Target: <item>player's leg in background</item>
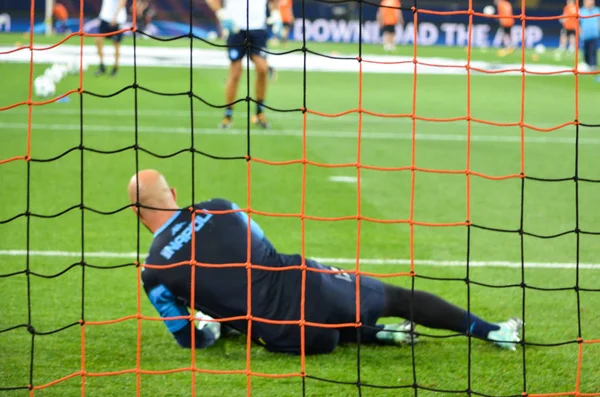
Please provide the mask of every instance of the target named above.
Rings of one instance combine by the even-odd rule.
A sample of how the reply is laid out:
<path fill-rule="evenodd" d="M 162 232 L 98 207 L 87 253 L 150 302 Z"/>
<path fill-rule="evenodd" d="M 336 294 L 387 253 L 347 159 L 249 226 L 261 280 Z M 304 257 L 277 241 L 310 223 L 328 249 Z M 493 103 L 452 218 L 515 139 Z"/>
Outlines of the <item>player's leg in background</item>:
<path fill-rule="evenodd" d="M 590 68 L 593 72 L 598 70 L 597 65 L 598 40 L 599 39 L 591 39 L 590 42 L 590 57 L 589 55 L 590 61 Z M 593 79 L 597 82 L 600 82 L 600 74 L 596 74 Z"/>
<path fill-rule="evenodd" d="M 500 25 L 499 30 L 501 34 L 502 38 L 501 44 L 499 49 L 497 53 L 498 56 L 503 57 L 507 55 L 506 42 L 506 29 L 504 26 Z"/>
<path fill-rule="evenodd" d="M 513 342 L 519 341 L 518 334 L 522 324 L 519 320 L 510 320 L 504 323 L 492 323 L 484 320 L 474 314 L 470 313 L 431 293 L 416 290 L 412 291 L 401 287 L 385 284 L 385 304 L 381 317 L 398 317 L 410 320 L 417 324 L 430 328 L 448 330 L 463 334 L 469 333 L 474 336 L 483 339 Z M 386 325 L 385 329 L 376 335 L 383 340 L 393 338 L 394 334 L 386 331 L 395 329 Z M 515 344 L 508 344 L 501 347 L 513 348 Z M 506 338 L 499 340 L 498 336 Z"/>
<path fill-rule="evenodd" d="M 115 76 L 118 72 L 119 63 L 120 55 L 120 44 L 123 36 L 121 32 L 112 37 L 113 43 L 114 43 L 115 53 L 115 57 L 114 64 L 113 68 L 111 72 L 111 76 Z M 118 26 L 114 28 L 118 29 Z"/>
<path fill-rule="evenodd" d="M 504 45 L 507 51 L 507 53 L 511 53 L 514 52 L 514 45 L 511 34 L 511 30 L 510 26 L 505 28 L 504 39 Z"/>
<path fill-rule="evenodd" d="M 240 79 L 242 74 L 243 68 L 242 60 L 246 54 L 246 49 L 243 44 L 245 42 L 247 31 L 240 31 L 234 34 L 230 34 L 227 38 L 228 54 L 230 62 L 228 73 L 225 86 L 225 100 L 226 104 L 230 104 L 234 102 L 236 98 Z M 232 124 L 233 112 L 233 105 L 228 105 L 225 110 L 224 117 L 219 126 L 222 128 L 230 128 Z"/>
<path fill-rule="evenodd" d="M 395 28 L 394 26 L 394 30 L 389 33 L 389 41 L 390 51 L 394 51 L 395 49 L 395 45 L 396 37 Z"/>
<path fill-rule="evenodd" d="M 566 51 L 568 38 L 567 32 L 565 28 L 562 28 L 560 32 L 559 41 L 559 47 L 556 49 L 555 54 L 555 58 L 556 60 L 560 60 L 565 51 Z"/>
<path fill-rule="evenodd" d="M 583 44 L 584 60 L 590 71 L 595 71 L 594 58 L 592 53 L 593 51 L 593 43 L 591 39 L 586 39 Z"/>
<path fill-rule="evenodd" d="M 235 101 L 237 95 L 237 91 L 239 84 L 240 79 L 243 71 L 242 61 L 243 60 L 240 59 L 231 61 L 226 82 L 225 91 L 225 101 L 228 105 Z M 231 127 L 233 114 L 233 105 L 231 105 L 226 108 L 224 118 L 221 123 L 221 128 L 227 128 Z"/>
<path fill-rule="evenodd" d="M 254 64 L 256 73 L 255 93 L 256 97 L 256 112 L 251 121 L 263 128 L 269 128 L 269 124 L 264 113 L 264 102 L 266 98 L 268 74 L 269 72 L 269 66 L 265 54 L 262 49 L 266 48 L 268 34 L 266 30 L 258 30 L 254 31 L 251 31 L 251 42 L 253 47 L 251 50 L 251 59 Z"/>
<path fill-rule="evenodd" d="M 384 50 L 387 51 L 392 51 L 393 49 L 393 43 L 394 37 L 393 33 L 388 30 L 384 34 Z"/>
<path fill-rule="evenodd" d="M 572 31 L 569 35 L 568 33 L 569 45 L 569 49 L 568 47 L 569 52 L 573 54 L 575 53 L 575 49 L 577 44 L 576 40 L 576 36 L 575 31 Z"/>
<path fill-rule="evenodd" d="M 105 73 L 104 59 L 103 48 L 103 43 L 104 37 L 96 37 L 95 40 L 97 50 L 100 61 L 99 67 L 95 74 L 97 76 L 99 76 Z"/>
<path fill-rule="evenodd" d="M 394 48 L 394 43 L 395 35 L 391 30 L 391 29 L 390 25 L 385 25 L 383 28 L 383 43 L 384 51 L 392 51 Z"/>
<path fill-rule="evenodd" d="M 100 62 L 99 67 L 95 74 L 97 77 L 105 73 L 104 58 L 103 48 L 104 42 L 105 37 L 101 36 L 95 38 L 95 42 Z M 107 23 L 101 20 L 99 27 L 99 33 L 102 34 L 107 33 L 106 27 Z"/>
<path fill-rule="evenodd" d="M 284 22 L 283 25 L 281 35 L 281 41 L 284 46 L 287 44 L 288 39 L 290 32 L 291 22 Z"/>
<path fill-rule="evenodd" d="M 264 102 L 266 97 L 268 73 L 269 67 L 266 58 L 257 54 L 253 54 L 251 58 L 255 66 L 256 74 L 255 92 L 257 104 L 256 105 L 256 113 L 253 117 L 253 123 L 257 124 L 264 128 L 268 128 L 269 124 L 264 114 Z"/>

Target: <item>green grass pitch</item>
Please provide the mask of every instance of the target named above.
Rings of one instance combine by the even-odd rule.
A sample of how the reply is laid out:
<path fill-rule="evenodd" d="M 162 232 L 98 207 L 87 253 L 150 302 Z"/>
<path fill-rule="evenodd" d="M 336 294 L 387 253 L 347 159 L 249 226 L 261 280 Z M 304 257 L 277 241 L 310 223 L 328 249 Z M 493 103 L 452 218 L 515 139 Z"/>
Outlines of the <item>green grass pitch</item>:
<path fill-rule="evenodd" d="M 75 267 L 56 278 L 16 276 L 0 279 L 4 303 L 0 318 L 0 330 L 28 322 L 28 288 L 32 323 L 38 332 L 48 332 L 81 319 L 83 286 L 86 321 L 105 321 L 137 313 L 136 268 L 99 269 Z M 253 210 L 281 213 L 300 213 L 303 169 L 301 164 L 275 166 L 250 161 L 251 180 L 247 179 L 248 163 L 243 160 L 214 160 L 195 154 L 192 193 L 192 156 L 189 151 L 163 160 L 139 150 L 139 168 L 159 168 L 178 191 L 181 206 L 219 195 L 245 206 L 249 192 Z M 127 206 L 126 184 L 137 166 L 134 149 L 111 154 L 83 152 L 75 150 L 54 161 L 30 163 L 29 211 L 51 216 L 80 202 L 80 181 L 83 174 L 84 205 L 104 212 Z M 132 89 L 110 98 L 71 95 L 71 101 L 32 108 L 31 154 L 34 159 L 50 159 L 79 144 L 79 125 L 83 121 L 83 146 L 102 152 L 134 145 L 135 95 Z M 521 395 L 526 370 L 527 393 L 574 392 L 577 383 L 578 344 L 525 348 L 510 353 L 473 339 L 470 359 L 470 388 L 482 394 Z M 128 208 L 109 216 L 85 211 L 75 209 L 55 218 L 30 218 L 30 250 L 48 251 L 85 252 L 136 252 L 138 223 Z M 526 285 L 561 291 L 525 290 L 526 342 L 551 344 L 574 340 L 579 336 L 575 269 L 569 268 L 526 268 L 523 275 Z M 305 252 L 308 257 L 354 258 L 359 239 L 362 259 L 409 259 L 409 226 L 364 222 L 357 237 L 357 221 L 305 221 Z M 577 99 L 580 122 L 598 124 L 598 87 L 589 76 L 581 76 L 577 97 L 574 76 L 527 76 L 524 93 L 524 121 L 529 124 L 547 128 L 574 120 Z M 190 147 L 190 98 L 159 96 L 138 90 L 139 145 L 162 156 Z M 552 235 L 576 228 L 575 181 L 549 182 L 525 180 L 523 229 L 534 234 Z M 468 338 L 447 338 L 425 338 L 415 348 L 416 382 L 427 389 L 464 390 L 468 387 Z M 435 224 L 466 221 L 466 175 L 416 172 L 414 219 Z M 85 327 L 85 371 L 92 373 L 135 369 L 138 325 L 135 319 L 108 325 Z M 471 222 L 488 227 L 517 230 L 520 222 L 521 179 L 493 180 L 470 176 Z M 411 120 L 364 116 L 359 160 L 366 166 L 398 167 L 411 165 Z M 472 124 L 470 169 L 493 177 L 520 173 L 521 167 L 520 128 Z M 467 159 L 467 122 L 440 123 L 417 121 L 416 166 L 430 169 L 465 170 Z M 412 172 L 361 170 L 361 215 L 378 219 L 409 219 Z M 549 133 L 525 130 L 525 175 L 542 178 L 571 178 L 575 172 L 574 125 Z M 357 176 L 356 167 L 334 168 L 307 166 L 305 214 L 323 217 L 356 216 L 358 196 L 355 183 L 331 182 L 331 176 Z M 335 118 L 308 116 L 307 159 L 332 164 L 357 162 L 357 114 Z M 33 385 L 41 385 L 81 370 L 81 328 L 77 325 L 57 333 L 34 337 Z M 497 122 L 519 122 L 522 105 L 521 77 L 474 75 L 471 79 L 471 116 Z M 193 100 L 194 148 L 217 156 L 243 156 L 247 154 L 245 104 L 236 106 L 234 131 L 215 131 L 222 112 Z M 415 112 L 423 117 L 459 117 L 467 115 L 467 77 L 459 75 L 418 75 Z M 273 161 L 299 160 L 303 154 L 301 113 L 268 113 L 273 127 L 269 136 L 251 126 L 250 153 L 255 158 Z M 363 383 L 390 386 L 414 384 L 411 348 L 360 347 L 360 376 Z M 306 100 L 308 109 L 333 113 L 358 107 L 358 76 L 353 73 L 308 72 Z M 413 104 L 413 76 L 405 74 L 364 74 L 363 108 L 380 113 L 411 113 Z M 140 363 L 143 370 L 167 370 L 191 366 L 191 351 L 179 348 L 160 321 L 142 321 Z M 415 259 L 439 262 L 466 260 L 467 228 L 415 226 Z M 21 386 L 29 383 L 31 337 L 24 327 L 0 334 L 0 387 Z M 472 311 L 495 322 L 522 315 L 522 288 L 490 288 L 471 284 L 470 299 Z M 470 260 L 521 262 L 520 235 L 471 228 Z M 22 160 L 0 165 L 0 221 L 27 211 L 27 164 Z M 331 355 L 306 358 L 306 370 L 309 375 L 347 382 L 357 381 L 357 346 L 341 346 Z M 575 263 L 577 254 L 575 233 L 547 240 L 525 235 L 523 250 L 527 263 Z M 245 337 L 223 340 L 211 349 L 195 351 L 198 369 L 243 370 L 247 367 Z M 28 110 L 23 106 L 0 112 L 0 160 L 25 154 Z M 7 255 L 6 250 L 25 250 L 27 219 L 22 217 L 0 226 L 0 275 L 25 269 L 25 256 Z M 297 218 L 254 216 L 281 252 L 301 251 L 301 221 Z M 189 69 L 140 67 L 137 76 L 139 85 L 158 91 L 177 92 L 189 90 Z M 140 375 L 143 396 L 190 396 L 193 378 L 189 371 L 162 375 Z M 268 104 L 278 108 L 300 108 L 303 103 L 303 73 L 280 71 L 276 82 L 269 86 Z M 246 396 L 247 376 L 197 374 L 196 396 Z M 27 99 L 29 72 L 27 65 L 0 63 L 3 80 L 0 107 Z M 85 378 L 85 396 L 128 396 L 136 394 L 136 374 Z M 600 184 L 580 182 L 579 187 L 579 229 L 600 232 Z M 598 129 L 580 127 L 579 177 L 600 179 Z M 192 71 L 194 92 L 211 103 L 222 104 L 226 70 L 198 68 Z M 251 371 L 273 374 L 300 372 L 300 358 L 273 354 L 253 346 L 251 353 Z M 600 344 L 584 344 L 581 363 L 580 392 L 600 392 Z M 298 378 L 275 379 L 252 377 L 250 390 L 254 396 L 302 396 L 302 381 Z M 581 336 L 586 340 L 600 339 L 597 310 L 600 293 L 580 292 Z M 459 305 L 467 305 L 467 286 L 464 281 L 415 279 L 415 287 L 436 293 Z M 471 267 L 469 279 L 491 285 L 520 284 L 520 267 Z M 86 90 L 108 95 L 133 82 L 133 68 L 123 67 L 117 78 L 94 78 L 92 66 L 84 76 Z M 30 256 L 30 271 L 48 275 L 60 272 L 80 258 L 59 256 Z M 357 385 L 341 385 L 306 379 L 306 396 L 358 396 Z M 417 275 L 464 280 L 467 268 L 416 264 Z M 35 392 L 35 396 L 80 396 L 82 380 L 79 376 Z M 598 264 L 600 238 L 581 234 L 579 254 L 580 263 Z M 597 290 L 600 274 L 597 269 L 580 269 L 579 287 Z M 361 388 L 362 396 L 412 396 L 415 390 Z M 409 265 L 362 265 L 360 269 L 381 274 L 408 271 Z M 465 58 L 463 49 L 427 48 L 420 55 Z M 112 266 L 133 260 L 88 256 L 85 261 L 96 266 Z M 311 48 L 356 54 L 357 46 L 317 45 Z M 152 237 L 143 228 L 139 238 L 142 261 Z M 63 91 L 78 87 L 78 76 L 68 76 L 57 87 Z M 145 296 L 141 299 L 142 315 L 157 315 Z M 387 278 L 387 282 L 410 287 L 410 278 Z M 0 396 L 29 396 L 27 390 L 0 392 Z M 5 36 L 1 42 L 12 44 L 23 37 Z M 419 396 L 452 395 L 421 390 Z M 473 56 L 491 59 L 495 55 L 477 53 Z M 246 96 L 244 80 L 238 96 Z M 412 47 L 398 49 L 410 56 Z M 47 66 L 36 65 L 37 75 Z"/>

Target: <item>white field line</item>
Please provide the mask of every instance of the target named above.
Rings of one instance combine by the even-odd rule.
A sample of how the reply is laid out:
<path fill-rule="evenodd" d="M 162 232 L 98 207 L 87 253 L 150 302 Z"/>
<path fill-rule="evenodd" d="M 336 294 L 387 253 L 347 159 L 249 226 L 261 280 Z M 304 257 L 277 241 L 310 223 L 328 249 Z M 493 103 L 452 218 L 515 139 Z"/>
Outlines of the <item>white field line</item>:
<path fill-rule="evenodd" d="M 386 140 L 412 140 L 412 134 L 408 132 L 394 132 L 390 131 L 378 132 L 365 132 L 361 134 L 361 139 Z M 340 138 L 357 139 L 358 135 L 357 131 L 343 131 L 333 132 L 329 130 L 319 130 L 309 129 L 306 135 L 312 138 Z M 458 141 L 463 142 L 467 141 L 467 134 L 440 134 L 416 133 L 416 139 L 422 141 Z M 273 129 L 265 130 L 253 128 L 251 132 L 251 136 L 289 136 L 302 137 L 303 133 L 300 128 L 294 129 Z M 471 135 L 471 142 L 521 143 L 521 138 L 517 136 L 482 135 Z M 84 132 L 116 132 L 133 134 L 134 130 L 132 126 L 94 125 L 84 125 Z M 190 128 L 174 127 L 164 127 L 138 126 L 138 132 L 143 133 L 184 134 L 190 134 Z M 575 144 L 575 138 L 548 136 L 525 137 L 525 143 L 534 143 Z M 206 135 L 246 135 L 248 130 L 234 128 L 226 130 L 215 128 L 194 128 L 194 133 Z M 42 124 L 32 123 L 32 130 L 61 131 L 80 131 L 80 124 Z M 27 123 L 0 123 L 0 132 L 23 133 L 27 128 Z M 600 139 L 590 138 L 580 138 L 578 143 L 600 145 Z"/>
<path fill-rule="evenodd" d="M 351 183 L 357 183 L 357 177 L 353 176 L 331 176 L 327 179 L 331 182 Z"/>
<path fill-rule="evenodd" d="M 269 63 L 279 70 L 301 71 L 306 70 L 312 72 L 349 72 L 358 73 L 360 69 L 364 73 L 414 74 L 416 69 L 416 74 L 455 75 L 467 75 L 466 59 L 428 58 L 418 58 L 419 63 L 415 67 L 412 56 L 369 55 L 361 64 L 352 56 L 344 60 L 326 58 L 313 54 L 291 53 L 284 56 L 268 56 Z M 192 66 L 197 70 L 203 68 L 229 68 L 229 62 L 225 49 L 193 49 L 191 55 L 188 47 L 154 47 L 136 46 L 134 59 L 134 46 L 124 44 L 120 49 L 120 65 L 125 66 L 179 67 L 188 69 Z M 96 49 L 94 45 L 77 46 L 64 43 L 48 51 L 33 51 L 33 62 L 40 64 L 78 60 L 82 57 L 86 65 L 99 63 Z M 471 60 L 470 67 L 487 70 L 510 69 L 510 72 L 487 75 L 489 79 L 498 76 L 522 76 L 520 63 L 499 65 L 483 61 Z M 22 50 L 10 53 L 5 53 L 0 56 L 0 62 L 30 63 L 32 55 L 30 50 Z M 552 76 L 558 76 L 571 67 L 540 64 L 527 64 L 527 72 L 542 73 L 561 73 Z M 112 64 L 114 57 L 114 50 L 112 46 L 107 46 L 104 51 L 105 62 Z M 15 49 L 9 46 L 0 46 L 0 52 L 6 52 Z M 583 63 L 578 70 L 588 70 Z M 473 69 L 472 75 L 482 74 Z M 189 63 L 192 54 L 193 66 Z M 563 75 L 569 75 L 572 73 L 568 72 Z M 255 68 L 251 63 L 250 68 Z"/>
<path fill-rule="evenodd" d="M 189 118 L 191 111 L 140 108 L 137 112 L 130 110 L 116 109 L 86 108 L 83 112 L 84 116 L 134 117 L 136 115 L 149 118 L 156 117 L 182 117 Z M 80 109 L 51 107 L 34 107 L 34 116 L 42 114 L 46 117 L 60 117 L 64 115 L 77 116 L 81 114 Z M 412 124 L 412 119 L 408 117 L 382 117 L 363 114 L 363 124 Z M 302 114 L 298 112 L 292 113 L 269 112 L 269 119 L 292 121 L 302 119 Z M 358 113 L 352 113 L 336 118 L 335 123 L 350 123 L 357 126 L 358 120 Z M 417 120 L 417 125 L 422 125 L 436 123 L 443 126 L 452 125 L 468 125 L 466 120 L 447 122 L 436 122 Z M 546 121 L 528 120 L 527 124 L 540 128 L 555 128 L 559 123 L 550 123 Z M 28 114 L 28 109 L 24 107 L 15 107 L 2 113 L 7 116 Z M 194 111 L 194 116 L 222 116 L 223 110 Z M 493 128 L 520 128 L 518 127 L 496 127 L 474 122 L 472 128 L 480 127 L 484 132 Z M 236 110 L 235 115 L 237 120 L 244 122 L 247 117 L 247 112 Z M 308 119 L 312 121 L 322 121 L 326 120 L 321 116 L 309 114 Z M 513 123 L 518 121 L 512 120 L 492 120 L 499 123 Z M 555 131 L 567 130 L 574 126 L 568 125 Z"/>
<path fill-rule="evenodd" d="M 115 258 L 132 259 L 137 258 L 137 252 L 85 252 L 85 258 L 101 258 L 106 259 Z M 469 261 L 469 267 L 476 267 L 519 268 L 522 266 L 520 262 L 498 261 Z M 29 250 L 29 255 L 43 257 L 73 257 L 77 258 L 81 257 L 81 252 L 73 251 Z M 442 267 L 466 267 L 466 261 L 462 261 L 448 260 L 444 261 L 434 260 L 417 260 L 414 261 L 415 265 Z M 571 263 L 556 263 L 534 262 L 525 262 L 524 268 L 561 269 L 575 269 L 577 264 Z M 411 261 L 408 259 L 389 259 L 364 258 L 359 261 L 364 265 L 410 265 Z M 329 258 L 313 257 L 312 259 L 325 264 L 347 264 L 349 265 L 357 263 L 355 258 Z M 23 250 L 0 250 L 0 256 L 15 256 L 22 257 L 27 255 L 27 251 Z M 600 270 L 600 264 L 580 263 L 578 269 Z M 145 257 L 146 254 L 140 253 L 140 257 Z"/>

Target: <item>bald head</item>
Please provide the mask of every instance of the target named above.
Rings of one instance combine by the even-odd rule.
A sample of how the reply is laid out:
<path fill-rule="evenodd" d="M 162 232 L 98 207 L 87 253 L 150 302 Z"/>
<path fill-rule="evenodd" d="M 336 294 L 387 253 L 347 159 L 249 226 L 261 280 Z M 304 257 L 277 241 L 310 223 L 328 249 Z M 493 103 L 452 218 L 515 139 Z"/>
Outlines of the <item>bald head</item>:
<path fill-rule="evenodd" d="M 128 191 L 129 199 L 132 204 L 139 202 L 141 205 L 156 208 L 177 208 L 175 201 L 175 197 L 174 190 L 170 188 L 164 176 L 156 170 L 149 169 L 140 171 L 129 180 Z M 139 197 L 138 195 L 139 188 Z"/>

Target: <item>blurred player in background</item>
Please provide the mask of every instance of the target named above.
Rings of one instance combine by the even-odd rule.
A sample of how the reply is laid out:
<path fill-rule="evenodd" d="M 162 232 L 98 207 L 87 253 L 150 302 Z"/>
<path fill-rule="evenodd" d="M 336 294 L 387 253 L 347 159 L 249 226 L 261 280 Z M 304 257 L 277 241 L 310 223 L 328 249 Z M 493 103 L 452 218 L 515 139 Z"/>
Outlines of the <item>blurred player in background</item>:
<path fill-rule="evenodd" d="M 396 33 L 396 25 L 404 23 L 402 13 L 399 8 L 401 5 L 401 0 L 382 0 L 378 9 L 377 16 L 377 20 L 383 34 L 383 47 L 385 51 L 395 51 Z"/>
<path fill-rule="evenodd" d="M 228 54 L 230 61 L 230 65 L 225 90 L 225 99 L 227 104 L 233 103 L 236 99 L 239 82 L 242 75 L 244 57 L 249 56 L 255 67 L 256 73 L 255 91 L 256 111 L 252 119 L 252 123 L 268 129 L 269 124 L 264 113 L 264 102 L 266 97 L 268 74 L 269 68 L 266 55 L 263 51 L 267 47 L 268 34 L 266 20 L 267 1 L 273 2 L 274 0 L 226 0 L 224 5 L 221 0 L 207 0 L 207 4 L 215 13 L 220 23 L 223 35 L 227 37 Z M 226 108 L 223 120 L 220 124 L 220 128 L 231 128 L 233 118 L 233 104 Z M 244 45 L 247 38 L 251 47 L 249 48 Z"/>
<path fill-rule="evenodd" d="M 293 7 L 293 0 L 280 0 L 278 5 L 282 23 L 281 38 L 281 42 L 285 45 L 289 37 L 290 31 L 292 28 L 294 20 Z"/>
<path fill-rule="evenodd" d="M 109 34 L 120 30 L 119 25 L 125 24 L 127 20 L 126 4 L 128 0 L 103 0 L 99 17 L 100 21 L 99 30 L 99 34 Z M 118 72 L 120 49 L 120 45 L 123 35 L 122 33 L 112 34 L 112 35 L 96 37 L 96 44 L 98 55 L 100 59 L 100 64 L 99 68 L 96 72 L 96 76 L 103 75 L 106 71 L 104 63 L 103 44 L 103 40 L 107 39 L 113 42 L 115 50 L 115 62 L 110 76 L 115 76 Z"/>
<path fill-rule="evenodd" d="M 583 44 L 584 59 L 589 68 L 589 70 L 594 72 L 597 71 L 597 54 L 600 37 L 600 15 L 600 8 L 596 6 L 594 0 L 583 0 L 583 6 L 579 11 L 581 17 L 587 17 L 589 18 L 580 18 L 581 29 L 580 34 L 580 39 Z M 595 80 L 600 83 L 600 75 L 595 75 Z M 589 17 L 590 15 L 597 15 L 593 17 Z"/>
<path fill-rule="evenodd" d="M 269 1 L 266 8 L 266 19 L 268 38 L 267 42 L 267 46 L 278 46 L 280 43 L 280 39 L 282 30 L 282 26 L 281 18 L 279 10 L 275 6 L 274 1 Z M 277 72 L 275 68 L 268 62 L 268 53 L 264 52 L 263 54 L 268 64 L 268 78 L 270 82 L 275 82 L 277 78 Z"/>
<path fill-rule="evenodd" d="M 299 321 L 303 305 L 305 321 L 324 324 L 347 324 L 357 322 L 356 309 L 357 279 L 354 275 L 300 256 L 279 253 L 257 223 L 232 202 L 222 199 L 214 199 L 194 204 L 194 210 L 214 211 L 219 213 L 193 213 L 187 209 L 181 210 L 176 201 L 176 192 L 157 170 L 142 170 L 130 179 L 127 189 L 132 208 L 142 223 L 154 236 L 146 263 L 165 268 L 143 268 L 142 279 L 144 291 L 162 318 L 189 316 L 188 307 L 195 315 L 197 310 L 214 319 L 241 317 L 241 319 L 225 322 L 225 326 L 244 333 L 250 332 L 253 340 L 271 352 L 301 354 L 301 332 L 298 324 L 275 324 L 255 320 L 250 331 L 245 317 L 250 309 L 253 316 L 270 320 Z M 515 342 L 519 342 L 522 320 L 513 319 L 500 323 L 490 323 L 430 293 L 398 287 L 364 275 L 359 281 L 360 297 L 361 344 L 411 344 L 415 342 L 414 323 L 431 328 L 444 329 L 488 340 L 503 348 L 516 350 Z M 358 342 L 356 328 L 326 328 L 305 326 L 305 354 L 331 353 L 340 343 Z M 220 325 L 191 328 L 188 319 L 164 320 L 165 324 L 181 347 L 203 348 L 211 346 L 220 338 Z M 191 260 L 192 256 L 198 264 L 239 264 L 243 266 L 193 266 L 194 278 L 191 265 L 169 266 Z M 395 317 L 408 319 L 398 324 L 376 324 L 380 317 Z M 244 264 L 248 262 L 268 268 L 248 270 Z M 297 267 L 305 264 L 310 271 L 303 272 L 299 269 L 282 270 L 283 267 Z M 248 282 L 251 278 L 252 297 L 248 303 Z M 192 306 L 192 282 L 194 294 Z"/>
<path fill-rule="evenodd" d="M 136 0 L 136 24 L 137 30 L 146 33 L 150 33 L 146 30 L 151 23 L 154 16 L 156 12 L 150 0 Z M 132 15 L 134 11 L 132 3 L 131 10 Z M 150 38 L 144 35 L 145 40 Z"/>
<path fill-rule="evenodd" d="M 575 4 L 575 0 L 567 0 L 562 15 L 565 17 L 559 20 L 562 26 L 560 37 L 559 47 L 555 54 L 557 60 L 561 58 L 563 53 L 568 49 L 570 53 L 574 53 L 576 45 L 576 32 L 579 24 L 577 19 L 578 13 L 577 8 Z"/>
<path fill-rule="evenodd" d="M 513 11 L 511 3 L 507 0 L 494 0 L 494 4 L 496 5 L 497 9 L 497 14 L 500 18 L 499 19 L 500 29 L 502 36 L 502 44 L 504 47 L 499 50 L 498 53 L 499 56 L 505 56 L 514 52 L 514 46 L 512 42 L 511 29 L 514 25 L 515 21 L 513 17 Z"/>
<path fill-rule="evenodd" d="M 67 26 L 68 16 L 68 12 L 66 8 L 63 4 L 59 3 L 55 3 L 53 10 L 53 16 L 55 20 L 55 27 L 56 33 L 71 33 Z"/>

